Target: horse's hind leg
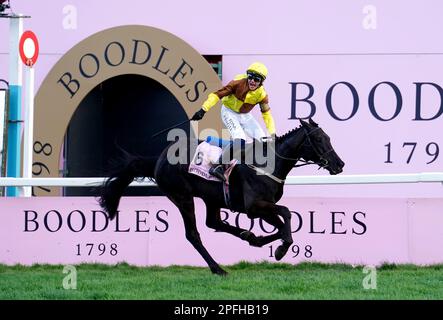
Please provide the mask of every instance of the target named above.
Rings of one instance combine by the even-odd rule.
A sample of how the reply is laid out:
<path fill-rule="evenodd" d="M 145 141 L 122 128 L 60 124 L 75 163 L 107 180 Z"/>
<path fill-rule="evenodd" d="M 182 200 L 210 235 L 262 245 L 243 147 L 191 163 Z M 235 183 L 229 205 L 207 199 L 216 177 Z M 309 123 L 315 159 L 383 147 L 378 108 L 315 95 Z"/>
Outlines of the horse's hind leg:
<path fill-rule="evenodd" d="M 229 233 L 241 239 L 246 241 L 253 246 L 257 246 L 256 241 L 257 243 L 257 237 L 253 233 L 249 231 L 229 224 L 222 221 L 220 214 L 220 208 L 212 205 L 208 203 L 205 203 L 207 208 L 206 215 L 207 213 L 206 220 L 206 225 L 210 228 L 214 229 L 215 231 L 219 231 Z"/>
<path fill-rule="evenodd" d="M 281 238 L 282 238 L 282 234 L 281 231 L 277 231 L 276 233 L 268 235 L 269 236 L 258 236 L 256 242 L 256 246 L 261 247 Z M 282 222 L 277 215 L 266 215 L 261 217 L 261 218 L 269 224 L 275 227 L 279 230 L 281 230 L 284 227 Z"/>
<path fill-rule="evenodd" d="M 186 236 L 187 240 L 191 243 L 204 259 L 213 273 L 220 275 L 225 275 L 228 273 L 223 270 L 211 256 L 203 245 L 199 233 L 197 229 L 195 215 L 195 209 L 194 205 L 193 198 L 185 199 L 181 199 L 181 201 L 178 201 L 175 199 L 170 198 L 176 205 L 179 209 L 183 219 L 185 228 Z"/>
<path fill-rule="evenodd" d="M 260 239 L 259 240 L 263 241 L 263 245 L 272 241 L 278 236 L 282 239 L 283 243 L 277 248 L 275 252 L 275 256 L 276 260 L 280 260 L 284 257 L 293 241 L 291 231 L 291 227 L 290 223 L 291 219 L 291 214 L 288 208 L 283 206 L 277 205 L 276 204 L 264 201 L 255 201 L 249 209 L 248 212 L 263 219 L 267 222 L 277 227 L 278 231 L 276 234 Z M 282 222 L 277 216 L 282 216 L 284 222 Z"/>

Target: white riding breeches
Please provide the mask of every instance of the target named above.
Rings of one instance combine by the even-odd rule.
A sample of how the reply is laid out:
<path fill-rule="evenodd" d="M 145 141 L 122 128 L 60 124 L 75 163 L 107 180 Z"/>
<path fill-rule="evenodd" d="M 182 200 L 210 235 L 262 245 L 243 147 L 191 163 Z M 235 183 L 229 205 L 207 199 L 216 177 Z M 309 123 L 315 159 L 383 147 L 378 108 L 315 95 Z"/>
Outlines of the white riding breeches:
<path fill-rule="evenodd" d="M 250 113 L 238 113 L 222 105 L 221 108 L 221 117 L 223 122 L 225 126 L 229 131 L 232 139 L 244 139 L 247 143 L 252 142 L 252 138 L 259 140 L 260 138 L 265 137 L 265 133 L 256 120 Z"/>

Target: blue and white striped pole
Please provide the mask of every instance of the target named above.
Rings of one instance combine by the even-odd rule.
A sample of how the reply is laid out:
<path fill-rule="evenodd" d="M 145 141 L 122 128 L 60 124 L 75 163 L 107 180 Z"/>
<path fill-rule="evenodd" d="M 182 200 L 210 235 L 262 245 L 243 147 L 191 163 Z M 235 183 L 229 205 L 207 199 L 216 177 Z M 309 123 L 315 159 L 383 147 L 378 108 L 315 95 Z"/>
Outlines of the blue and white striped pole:
<path fill-rule="evenodd" d="M 21 131 L 22 127 L 21 110 L 22 86 L 22 63 L 19 54 L 19 44 L 20 38 L 23 32 L 23 16 L 18 15 L 16 16 L 10 17 L 10 41 L 9 45 L 10 49 L 9 56 L 9 102 L 10 108 L 9 112 L 8 135 L 7 164 L 7 177 L 20 177 L 21 147 Z M 19 196 L 19 191 L 17 187 L 7 187 L 7 196 Z"/>

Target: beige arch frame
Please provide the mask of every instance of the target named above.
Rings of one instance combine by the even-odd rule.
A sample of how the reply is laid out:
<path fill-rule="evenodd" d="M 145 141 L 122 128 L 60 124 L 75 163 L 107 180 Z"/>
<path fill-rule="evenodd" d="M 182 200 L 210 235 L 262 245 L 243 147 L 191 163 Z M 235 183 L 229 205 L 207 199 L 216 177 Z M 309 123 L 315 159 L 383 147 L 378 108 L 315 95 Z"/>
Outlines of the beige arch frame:
<path fill-rule="evenodd" d="M 200 108 L 209 93 L 221 87 L 221 81 L 208 62 L 193 48 L 181 39 L 172 34 L 153 27 L 137 25 L 130 25 L 111 28 L 97 33 L 78 43 L 63 56 L 50 71 L 42 83 L 35 98 L 33 173 L 35 177 L 59 177 L 60 154 L 66 130 L 73 114 L 81 102 L 92 89 L 107 79 L 124 74 L 137 74 L 156 80 L 169 90 L 179 102 L 189 117 Z M 201 122 L 191 124 L 194 132 L 199 132 L 201 136 L 204 129 L 213 129 L 221 136 L 221 124 L 219 112 L 209 112 Z M 46 188 L 38 187 L 33 189 L 36 195 L 59 195 L 59 188 Z"/>

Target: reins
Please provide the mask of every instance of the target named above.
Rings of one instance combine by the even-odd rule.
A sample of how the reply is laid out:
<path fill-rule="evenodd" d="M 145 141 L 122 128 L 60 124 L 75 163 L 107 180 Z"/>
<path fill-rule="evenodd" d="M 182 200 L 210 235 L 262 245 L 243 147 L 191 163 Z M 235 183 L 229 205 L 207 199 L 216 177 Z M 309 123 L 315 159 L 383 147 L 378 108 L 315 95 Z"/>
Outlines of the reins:
<path fill-rule="evenodd" d="M 296 168 L 308 165 L 314 165 L 314 164 L 319 166 L 319 169 L 324 167 L 327 166 L 328 162 L 324 157 L 324 155 L 325 155 L 332 151 L 332 149 L 327 151 L 322 154 L 319 152 L 312 142 L 310 138 L 310 134 L 311 134 L 315 131 L 320 129 L 320 127 L 315 128 L 311 132 L 307 132 L 307 129 L 303 127 L 304 133 L 306 137 L 306 138 L 314 151 L 323 163 L 318 163 L 311 161 L 307 161 L 300 158 L 292 158 L 284 156 L 283 156 L 276 151 L 270 144 L 269 147 L 274 153 L 277 157 L 284 160 L 299 162 L 304 162 L 301 164 L 296 164 L 292 167 Z"/>
<path fill-rule="evenodd" d="M 312 148 L 319 158 L 321 163 L 317 163 L 313 161 L 307 161 L 300 158 L 292 158 L 284 156 L 280 154 L 270 145 L 268 146 L 274 153 L 278 158 L 285 160 L 299 162 L 299 161 L 304 163 L 298 165 L 294 164 L 293 168 L 300 167 L 307 165 L 312 165 L 314 164 L 319 166 L 319 169 L 328 166 L 328 161 L 323 156 L 327 154 L 332 151 L 332 149 L 327 151 L 322 154 L 318 151 L 310 139 L 310 134 L 315 131 L 321 129 L 318 127 L 309 132 L 308 133 L 306 128 L 303 128 L 305 136 Z M 252 165 L 248 165 L 248 167 L 254 170 L 258 173 L 267 176 L 276 182 L 284 185 L 285 179 L 281 179 L 257 167 Z"/>

